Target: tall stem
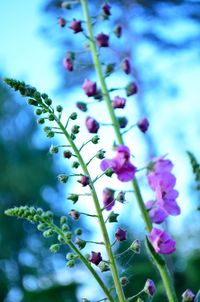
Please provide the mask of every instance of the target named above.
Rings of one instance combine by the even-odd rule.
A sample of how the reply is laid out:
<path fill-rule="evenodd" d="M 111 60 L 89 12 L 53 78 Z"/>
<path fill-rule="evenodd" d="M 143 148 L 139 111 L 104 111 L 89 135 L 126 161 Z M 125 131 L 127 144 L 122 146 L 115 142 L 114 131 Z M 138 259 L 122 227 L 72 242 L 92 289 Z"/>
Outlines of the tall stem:
<path fill-rule="evenodd" d="M 123 138 L 121 134 L 118 121 L 115 115 L 109 93 L 102 70 L 98 55 L 95 41 L 91 22 L 87 2 L 87 0 L 81 0 L 82 5 L 86 23 L 87 25 L 87 29 L 90 42 L 90 46 L 94 65 L 99 79 L 102 91 L 110 116 L 114 129 L 117 139 L 119 144 L 124 144 Z M 164 265 L 160 265 L 155 259 L 155 263 L 160 273 L 165 289 L 169 302 L 178 302 L 174 288 L 167 268 L 164 261 Z M 152 228 L 152 224 L 147 212 L 145 206 L 136 178 L 132 182 L 136 197 L 138 205 L 140 209 L 142 217 L 144 221 L 147 231 L 150 232 Z"/>
<path fill-rule="evenodd" d="M 126 302 L 125 298 L 121 284 L 119 278 L 116 264 L 114 256 L 112 250 L 111 245 L 108 234 L 105 224 L 100 205 L 96 191 L 89 172 L 85 163 L 78 149 L 63 125 L 60 120 L 56 118 L 56 121 L 63 133 L 66 137 L 70 144 L 78 160 L 85 175 L 89 177 L 90 183 L 90 188 L 91 194 L 93 198 L 94 203 L 98 217 L 99 223 L 104 240 L 106 250 L 109 260 L 113 279 L 118 297 L 120 302 Z"/>
<path fill-rule="evenodd" d="M 67 240 L 61 229 L 58 228 L 55 224 L 51 223 L 50 224 L 50 225 L 63 239 L 70 248 L 77 254 L 79 258 L 88 269 L 100 286 L 106 295 L 110 302 L 114 302 L 114 300 L 110 293 L 110 292 L 107 288 L 102 280 L 85 257 L 82 254 L 71 241 Z"/>

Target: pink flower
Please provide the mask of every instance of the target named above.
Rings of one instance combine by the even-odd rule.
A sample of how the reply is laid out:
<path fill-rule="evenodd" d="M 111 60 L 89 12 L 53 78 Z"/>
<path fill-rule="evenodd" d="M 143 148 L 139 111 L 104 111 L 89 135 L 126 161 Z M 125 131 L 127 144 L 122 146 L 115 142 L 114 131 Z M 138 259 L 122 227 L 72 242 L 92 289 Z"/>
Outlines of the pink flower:
<path fill-rule="evenodd" d="M 156 253 L 165 254 L 170 254 L 174 252 L 176 250 L 175 246 L 176 242 L 164 231 L 156 228 L 153 228 L 148 236 L 150 241 L 156 252 Z"/>
<path fill-rule="evenodd" d="M 156 288 L 154 283 L 151 279 L 147 279 L 147 280 L 144 287 L 144 291 L 147 295 L 151 297 L 155 294 Z"/>
<path fill-rule="evenodd" d="M 115 201 L 114 200 L 114 190 L 107 188 L 106 187 L 103 191 L 103 200 L 104 208 L 107 210 L 111 210 L 114 205 Z"/>
<path fill-rule="evenodd" d="M 90 256 L 89 261 L 96 265 L 97 265 L 102 261 L 102 257 L 100 252 L 94 252 L 92 251 Z"/>
<path fill-rule="evenodd" d="M 112 106 L 114 109 L 118 108 L 122 108 L 122 109 L 124 108 L 126 103 L 126 99 L 118 96 L 115 96 L 112 102 Z"/>
<path fill-rule="evenodd" d="M 124 229 L 118 228 L 115 234 L 115 236 L 117 240 L 118 241 L 122 241 L 126 240 L 126 231 L 122 230 Z"/>
<path fill-rule="evenodd" d="M 134 178 L 136 170 L 136 167 L 131 164 L 130 161 L 130 152 L 129 148 L 123 145 L 119 145 L 116 150 L 117 152 L 116 156 L 112 159 L 106 159 L 101 162 L 101 169 L 104 171 L 111 167 L 114 173 L 116 173 L 119 180 L 123 182 L 126 182 L 131 180 Z"/>
<path fill-rule="evenodd" d="M 64 18 L 60 17 L 58 17 L 58 23 L 60 27 L 65 27 L 66 23 L 66 20 Z"/>
<path fill-rule="evenodd" d="M 83 31 L 82 24 L 81 26 L 81 21 L 78 21 L 75 19 L 74 18 L 69 27 L 69 28 L 73 30 L 75 32 L 73 33 L 78 33 Z"/>
<path fill-rule="evenodd" d="M 96 40 L 99 47 L 108 47 L 109 45 L 109 36 L 103 33 L 101 33 L 97 35 Z"/>
<path fill-rule="evenodd" d="M 158 206 L 155 201 L 149 201 L 146 203 L 146 207 L 148 211 L 149 216 L 152 222 L 158 224 L 162 223 L 168 216 L 168 213 L 163 208 Z"/>
<path fill-rule="evenodd" d="M 91 117 L 87 117 L 86 120 L 86 126 L 89 132 L 92 133 L 97 133 L 99 129 L 99 124 L 95 119 Z"/>
<path fill-rule="evenodd" d="M 96 82 L 93 82 L 89 80 L 85 79 L 85 80 L 82 87 L 85 92 L 85 94 L 89 97 L 94 96 L 98 93 L 97 92 Z"/>
<path fill-rule="evenodd" d="M 137 125 L 140 130 L 144 133 L 148 130 L 149 124 L 149 122 L 147 118 L 142 118 L 142 119 L 138 121 Z"/>
<path fill-rule="evenodd" d="M 126 74 L 130 74 L 131 70 L 131 67 L 130 62 L 128 58 L 125 58 L 123 61 L 121 67 L 122 65 L 122 69 Z"/>
<path fill-rule="evenodd" d="M 63 64 L 65 68 L 66 69 L 71 72 L 72 70 L 73 72 L 73 61 L 69 58 L 64 58 L 63 60 Z"/>

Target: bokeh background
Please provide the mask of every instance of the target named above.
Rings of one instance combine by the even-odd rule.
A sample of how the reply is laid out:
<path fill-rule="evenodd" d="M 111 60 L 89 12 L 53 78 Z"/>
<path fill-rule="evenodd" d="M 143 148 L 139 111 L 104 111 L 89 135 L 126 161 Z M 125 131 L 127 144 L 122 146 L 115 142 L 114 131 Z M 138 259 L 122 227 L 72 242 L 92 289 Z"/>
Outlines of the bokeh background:
<path fill-rule="evenodd" d="M 131 75 L 125 76 L 119 69 L 108 80 L 110 87 L 123 87 L 134 78 L 138 82 L 139 92 L 136 96 L 130 98 L 126 112 L 130 125 L 136 122 L 143 116 L 149 117 L 150 125 L 148 133 L 144 135 L 135 129 L 126 134 L 126 141 L 136 157 L 137 167 L 143 167 L 153 155 L 167 154 L 174 163 L 174 172 L 177 178 L 177 185 L 180 195 L 178 200 L 182 210 L 182 214 L 169 220 L 167 227 L 177 240 L 177 252 L 173 257 L 168 259 L 179 297 L 188 286 L 196 293 L 200 285 L 200 248 L 199 200 L 199 194 L 195 189 L 194 177 L 186 151 L 192 151 L 199 160 L 200 108 L 199 101 L 200 57 L 200 2 L 191 0 L 155 1 L 124 0 L 112 2 L 112 15 L 110 20 L 96 25 L 96 32 L 104 31 L 110 34 L 116 24 L 121 24 L 123 28 L 122 39 L 117 39 L 111 33 L 111 48 L 101 50 L 102 61 L 120 64 L 121 60 L 126 56 L 130 57 L 133 69 Z M 80 265 L 72 269 L 66 268 L 65 249 L 55 255 L 51 255 L 48 250 L 51 242 L 46 240 L 28 223 L 5 217 L 4 210 L 14 205 L 22 205 L 26 204 L 39 206 L 55 211 L 57 216 L 67 213 L 72 205 L 66 200 L 67 193 L 73 189 L 72 185 L 63 186 L 57 182 L 56 174 L 70 171 L 70 165 L 62 159 L 62 153 L 52 157 L 48 152 L 51 142 L 45 139 L 41 129 L 37 125 L 33 112 L 17 94 L 13 94 L 1 81 L 0 86 L 0 245 L 0 302 L 57 302 L 80 301 L 82 297 L 95 300 L 97 293 L 96 284 L 90 283 L 90 289 L 84 281 L 90 277 Z M 62 61 L 67 51 L 84 49 L 86 41 L 82 35 L 75 35 L 66 27 L 62 29 L 57 25 L 57 18 L 61 16 L 70 21 L 73 17 L 81 19 L 81 9 L 77 5 L 73 11 L 61 10 L 61 1 L 51 0 L 17 1 L 12 0 L 0 2 L 0 37 L 1 41 L 0 54 L 1 77 L 7 76 L 23 80 L 37 87 L 39 91 L 48 93 L 57 104 L 61 104 L 65 109 L 66 115 L 75 110 L 75 101 L 88 100 L 82 93 L 81 87 L 85 77 L 95 80 L 95 75 L 88 63 L 91 55 L 84 53 L 79 55 L 75 73 L 70 74 L 63 68 Z M 142 254 L 136 258 L 131 256 L 122 258 L 120 262 L 124 268 L 119 272 L 129 278 L 130 282 L 126 290 L 129 296 L 142 288 L 147 276 L 155 280 L 158 288 L 158 294 L 154 301 L 166 301 L 155 268 L 151 265 L 142 248 Z M 128 230 L 130 241 L 136 238 L 143 238 L 144 228 L 132 197 L 128 195 L 125 206 L 116 206 L 116 210 L 121 212 L 120 225 Z M 101 128 L 102 146 L 108 150 L 112 145 L 114 137 L 111 128 Z M 90 111 L 100 122 L 106 122 L 107 117 L 100 104 L 95 104 Z M 81 219 L 88 237 L 94 238 L 98 231 L 88 220 Z M 103 1 L 89 1 L 92 15 L 97 16 Z M 140 180 L 145 199 L 150 197 L 143 174 Z M 84 123 L 85 116 L 80 112 L 80 122 Z M 83 128 L 82 138 L 88 136 Z M 125 243 L 118 252 L 126 247 Z M 112 186 L 117 184 L 114 180 Z"/>

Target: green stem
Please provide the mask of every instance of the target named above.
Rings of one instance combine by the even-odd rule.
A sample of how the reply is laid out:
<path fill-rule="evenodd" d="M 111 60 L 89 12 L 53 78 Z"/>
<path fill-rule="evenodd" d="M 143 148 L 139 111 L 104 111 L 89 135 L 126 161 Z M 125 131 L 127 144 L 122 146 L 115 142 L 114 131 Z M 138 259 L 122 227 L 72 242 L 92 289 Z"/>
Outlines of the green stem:
<path fill-rule="evenodd" d="M 55 224 L 51 223 L 49 223 L 52 228 L 62 237 L 67 245 L 77 254 L 79 258 L 87 268 L 93 276 L 100 286 L 106 295 L 110 302 L 114 302 L 114 300 L 110 293 L 110 292 L 107 288 L 102 280 L 85 257 L 82 254 L 71 241 L 66 240 L 66 239 L 63 233 Z"/>
<path fill-rule="evenodd" d="M 114 256 L 112 252 L 112 250 L 109 238 L 105 224 L 102 213 L 97 194 L 91 178 L 87 167 L 79 151 L 74 142 L 71 138 L 69 134 L 59 119 L 58 120 L 55 115 L 55 119 L 57 123 L 67 139 L 71 146 L 80 164 L 85 175 L 89 177 L 90 183 L 90 188 L 91 194 L 93 198 L 94 203 L 97 215 L 98 215 L 98 219 L 102 234 L 104 239 L 106 251 L 109 259 L 111 271 L 112 273 L 113 279 L 117 293 L 120 302 L 126 302 L 122 287 L 119 278 L 116 264 Z"/>
<path fill-rule="evenodd" d="M 81 0 L 82 5 L 84 13 L 90 44 L 91 51 L 94 65 L 100 82 L 102 91 L 110 116 L 114 129 L 117 139 L 119 144 L 124 144 L 123 138 L 119 126 L 118 121 L 115 115 L 109 93 L 102 70 L 98 55 L 95 41 L 93 33 L 92 25 L 91 23 L 88 9 L 87 0 Z M 178 302 L 171 280 L 170 275 L 167 268 L 165 263 L 162 267 L 155 259 L 155 263 L 160 273 L 166 292 L 169 302 Z M 136 178 L 132 182 L 133 187 L 138 205 L 140 209 L 142 217 L 144 221 L 147 231 L 150 232 L 152 228 L 152 224 L 147 212 L 145 206 Z"/>

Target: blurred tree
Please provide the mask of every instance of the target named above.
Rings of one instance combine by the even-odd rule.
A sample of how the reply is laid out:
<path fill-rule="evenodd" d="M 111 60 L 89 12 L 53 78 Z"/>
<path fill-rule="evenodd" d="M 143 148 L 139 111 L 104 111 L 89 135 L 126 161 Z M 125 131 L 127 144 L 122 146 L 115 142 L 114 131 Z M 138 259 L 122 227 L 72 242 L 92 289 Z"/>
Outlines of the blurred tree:
<path fill-rule="evenodd" d="M 58 264 L 55 264 L 55 257 L 64 266 L 65 264 L 64 257 L 60 255 L 49 255 L 49 241 L 43 239 L 41 235 L 30 224 L 4 216 L 4 210 L 15 205 L 17 206 L 26 204 L 40 206 L 50 210 L 53 206 L 53 201 L 50 195 L 44 194 L 44 191 L 47 187 L 51 189 L 55 196 L 59 196 L 59 192 L 56 180 L 56 168 L 51 159 L 47 157 L 48 151 L 47 147 L 40 139 L 40 144 L 37 148 L 36 139 L 36 122 L 26 106 L 20 104 L 20 100 L 15 97 L 7 88 L 0 84 L 0 164 L 1 168 L 0 175 L 0 227 L 1 231 L 0 238 L 0 301 L 13 302 L 22 301 L 27 302 L 32 301 L 33 297 L 38 301 L 57 301 L 61 302 L 76 301 L 75 294 L 77 285 L 75 284 L 64 286 L 52 279 L 56 268 L 58 268 Z M 45 276 L 47 280 L 43 287 L 40 286 L 40 279 Z M 42 300 L 43 292 L 45 298 Z M 62 214 L 61 206 L 59 210 Z"/>

